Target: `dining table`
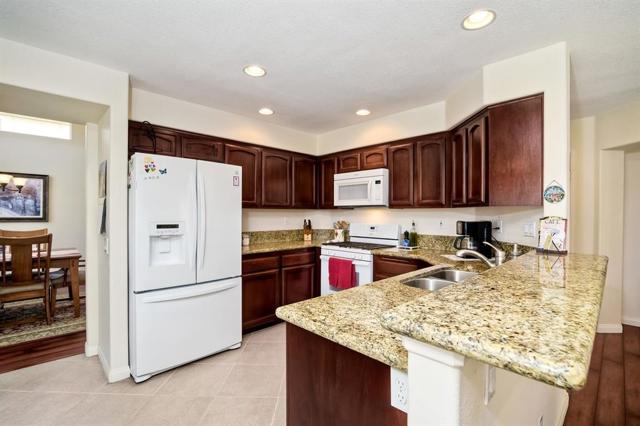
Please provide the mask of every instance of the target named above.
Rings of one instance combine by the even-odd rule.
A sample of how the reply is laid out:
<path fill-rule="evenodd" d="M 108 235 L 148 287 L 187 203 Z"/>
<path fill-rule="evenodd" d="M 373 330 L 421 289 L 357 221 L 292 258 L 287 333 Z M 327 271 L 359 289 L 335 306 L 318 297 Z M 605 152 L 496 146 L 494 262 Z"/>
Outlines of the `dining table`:
<path fill-rule="evenodd" d="M 81 313 L 80 304 L 79 277 L 79 265 L 82 255 L 76 248 L 52 248 L 51 251 L 49 267 L 67 269 L 69 273 L 72 297 L 74 308 L 74 316 L 79 317 Z M 33 250 L 32 255 L 34 269 L 38 267 L 39 261 L 38 257 L 40 252 Z M 6 257 L 7 266 L 10 266 L 11 258 L 11 253 L 7 252 Z M 42 250 L 40 253 L 40 261 L 44 253 Z"/>

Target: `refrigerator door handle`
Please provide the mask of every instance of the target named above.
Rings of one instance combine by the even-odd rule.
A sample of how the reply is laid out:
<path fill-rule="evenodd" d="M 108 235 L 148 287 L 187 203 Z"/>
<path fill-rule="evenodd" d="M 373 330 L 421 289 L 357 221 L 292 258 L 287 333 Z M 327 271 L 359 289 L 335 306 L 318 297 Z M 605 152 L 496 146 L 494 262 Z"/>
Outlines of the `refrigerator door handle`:
<path fill-rule="evenodd" d="M 205 257 L 206 235 L 206 206 L 205 185 L 203 176 L 198 172 L 198 180 L 197 184 L 198 190 L 198 234 L 197 238 L 198 240 L 197 244 L 198 254 L 197 269 L 201 268 L 204 262 Z"/>
<path fill-rule="evenodd" d="M 234 282 L 225 285 L 202 291 L 192 293 L 188 293 L 176 296 L 172 295 L 161 296 L 151 297 L 143 301 L 146 303 L 158 303 L 198 297 L 221 292 L 235 287 L 239 285 L 238 282 Z"/>

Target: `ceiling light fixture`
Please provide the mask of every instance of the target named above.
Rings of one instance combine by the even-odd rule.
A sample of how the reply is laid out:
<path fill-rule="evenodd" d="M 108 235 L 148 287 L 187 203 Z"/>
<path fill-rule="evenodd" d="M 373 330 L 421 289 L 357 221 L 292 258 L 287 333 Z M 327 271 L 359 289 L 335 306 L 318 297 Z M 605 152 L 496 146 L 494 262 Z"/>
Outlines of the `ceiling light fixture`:
<path fill-rule="evenodd" d="M 244 73 L 252 77 L 262 77 L 266 75 L 266 70 L 262 67 L 258 65 L 248 65 L 243 68 Z"/>
<path fill-rule="evenodd" d="M 267 107 L 262 107 L 264 108 L 260 108 L 258 112 L 263 115 L 273 115 L 274 113 L 275 112 L 271 109 Z"/>
<path fill-rule="evenodd" d="M 496 16 L 495 12 L 491 10 L 477 10 L 466 16 L 462 23 L 462 27 L 466 30 L 477 30 L 483 28 L 487 26 L 493 22 Z"/>
<path fill-rule="evenodd" d="M 367 116 L 371 114 L 371 112 L 367 109 L 360 109 L 356 111 L 356 115 L 363 116 Z"/>

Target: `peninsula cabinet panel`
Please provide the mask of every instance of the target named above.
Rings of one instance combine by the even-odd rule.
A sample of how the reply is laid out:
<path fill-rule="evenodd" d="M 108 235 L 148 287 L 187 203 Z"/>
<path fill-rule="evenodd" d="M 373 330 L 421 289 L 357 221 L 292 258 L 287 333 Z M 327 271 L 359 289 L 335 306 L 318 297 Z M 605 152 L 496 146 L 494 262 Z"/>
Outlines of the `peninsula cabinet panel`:
<path fill-rule="evenodd" d="M 324 209 L 329 208 L 334 208 L 334 174 L 337 173 L 337 157 L 328 157 L 320 160 L 319 185 L 320 194 L 319 207 Z"/>
<path fill-rule="evenodd" d="M 470 206 L 485 205 L 487 200 L 487 115 L 482 115 L 467 125 L 467 179 L 466 204 Z"/>
<path fill-rule="evenodd" d="M 261 169 L 261 149 L 256 147 L 241 145 L 225 144 L 225 163 L 240 166 L 242 167 L 242 207 L 260 207 L 260 202 L 262 176 Z"/>
<path fill-rule="evenodd" d="M 543 97 L 540 95 L 530 98 L 511 102 L 489 108 L 489 164 L 488 168 L 489 174 L 489 204 L 493 206 L 542 206 L 543 168 Z"/>
<path fill-rule="evenodd" d="M 254 273 L 242 275 L 242 325 L 243 331 L 278 321 L 274 311 L 280 306 L 281 296 L 280 290 L 281 286 L 281 277 L 279 269 L 276 269 Z"/>
<path fill-rule="evenodd" d="M 187 158 L 210 161 L 217 162 L 223 162 L 225 154 L 224 149 L 224 143 L 213 138 L 209 137 L 209 138 L 194 136 L 189 136 L 183 135 L 181 137 L 182 157 Z"/>
<path fill-rule="evenodd" d="M 291 185 L 291 168 L 292 156 L 283 152 L 267 150 L 263 150 L 262 157 L 262 207 L 291 207 L 291 197 L 290 193 Z"/>
<path fill-rule="evenodd" d="M 362 170 L 382 168 L 387 168 L 387 145 L 364 149 L 361 153 L 361 165 Z"/>
<path fill-rule="evenodd" d="M 416 143 L 416 179 L 415 184 L 416 188 L 415 203 L 416 207 L 447 207 L 447 184 L 446 161 L 446 151 L 447 137 L 443 133 L 442 135 L 427 138 Z"/>
<path fill-rule="evenodd" d="M 303 156 L 294 155 L 292 164 L 293 168 L 292 204 L 294 208 L 307 208 L 311 209 L 316 206 L 317 194 L 316 188 L 317 164 L 315 158 Z"/>
<path fill-rule="evenodd" d="M 315 277 L 315 263 L 311 264 L 282 268 L 282 305 L 294 303 L 314 297 Z"/>
<path fill-rule="evenodd" d="M 376 255 L 374 258 L 374 281 L 385 279 L 431 266 L 427 262 L 417 259 L 402 259 L 380 255 Z"/>
<path fill-rule="evenodd" d="M 128 144 L 130 153 L 139 152 L 143 152 L 171 156 L 181 156 L 180 149 L 178 142 L 178 135 L 174 132 L 161 130 L 154 127 L 155 141 L 146 127 L 140 123 L 130 123 L 129 130 L 129 139 Z"/>
<path fill-rule="evenodd" d="M 361 170 L 361 159 L 360 152 L 353 152 L 349 153 L 343 154 L 338 155 L 338 173 L 354 172 Z"/>
<path fill-rule="evenodd" d="M 389 177 L 389 207 L 412 207 L 414 203 L 414 144 L 411 142 L 394 145 L 391 145 L 388 149 Z"/>
<path fill-rule="evenodd" d="M 451 142 L 450 147 L 451 151 L 450 162 L 451 184 L 451 202 L 452 206 L 462 206 L 466 204 L 466 182 L 467 178 L 466 159 L 466 128 L 462 127 L 454 131 L 451 136 Z"/>

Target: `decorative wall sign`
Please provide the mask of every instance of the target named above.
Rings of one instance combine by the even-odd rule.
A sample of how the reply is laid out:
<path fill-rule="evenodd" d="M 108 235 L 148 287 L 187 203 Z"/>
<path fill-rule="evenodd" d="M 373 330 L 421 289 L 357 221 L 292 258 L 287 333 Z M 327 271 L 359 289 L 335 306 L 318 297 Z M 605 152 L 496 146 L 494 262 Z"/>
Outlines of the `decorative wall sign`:
<path fill-rule="evenodd" d="M 23 221 L 46 222 L 48 219 L 48 187 L 49 177 L 45 175 L 0 172 L 0 221 Z"/>
<path fill-rule="evenodd" d="M 536 251 L 548 253 L 563 254 L 567 253 L 566 246 L 567 219 L 556 216 L 549 216 L 540 219 L 539 230 L 539 239 L 537 249 Z"/>
<path fill-rule="evenodd" d="M 566 194 L 564 188 L 556 181 L 554 180 L 544 189 L 543 196 L 546 202 L 553 204 L 556 204 L 560 202 L 564 199 Z"/>

